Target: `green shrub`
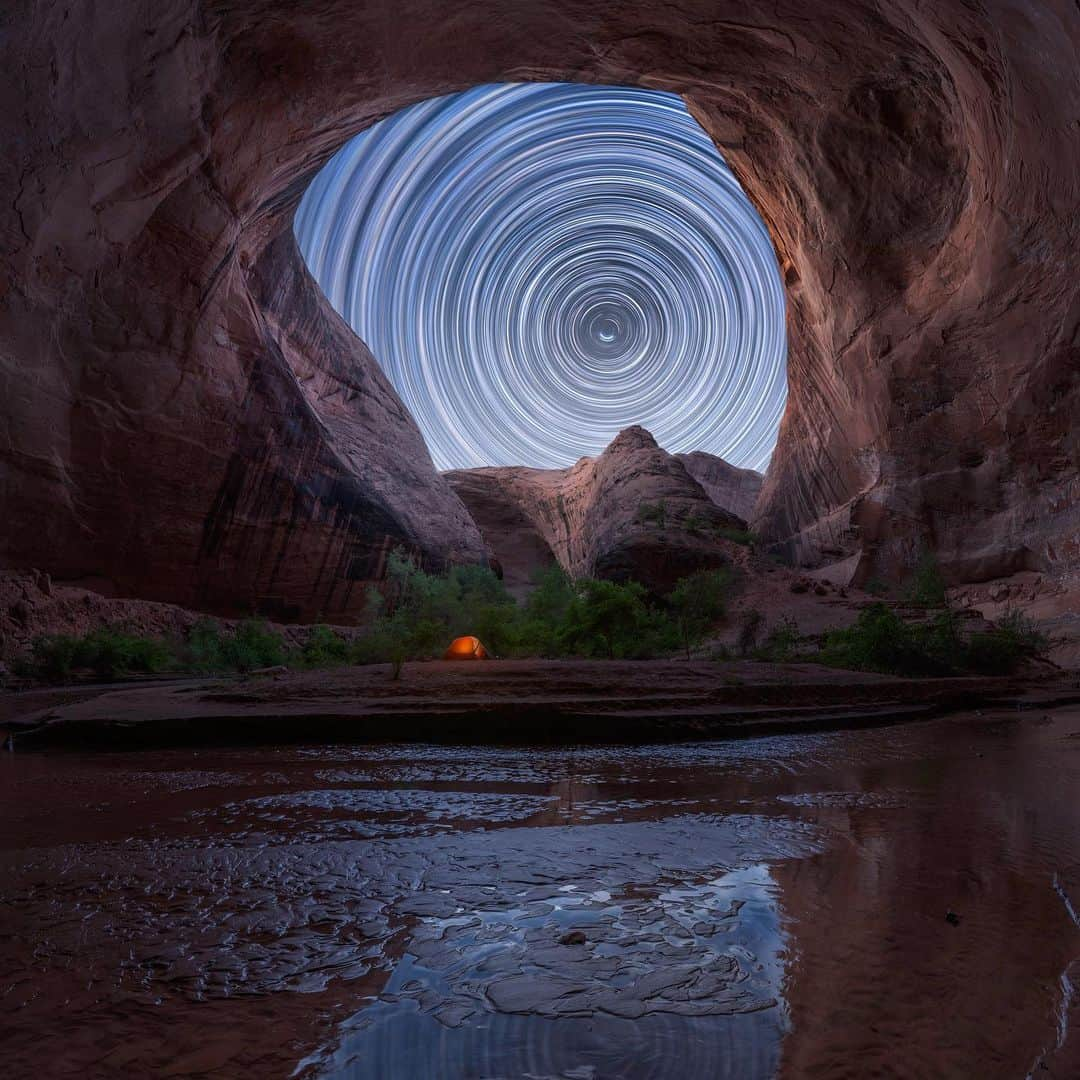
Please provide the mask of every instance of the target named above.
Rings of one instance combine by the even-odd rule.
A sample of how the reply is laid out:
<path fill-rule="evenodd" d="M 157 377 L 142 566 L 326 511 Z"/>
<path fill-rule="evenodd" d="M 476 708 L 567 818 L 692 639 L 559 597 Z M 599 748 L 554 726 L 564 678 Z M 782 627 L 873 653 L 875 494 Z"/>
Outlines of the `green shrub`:
<path fill-rule="evenodd" d="M 390 616 L 378 616 L 369 628 L 368 632 L 354 642 L 350 650 L 350 659 L 356 664 L 389 663 L 393 665 L 394 679 L 399 676 L 401 667 L 410 654 L 411 642 L 411 628 L 403 614 Z"/>
<path fill-rule="evenodd" d="M 128 674 L 158 672 L 174 664 L 174 657 L 167 644 L 159 638 L 135 635 L 114 627 L 102 627 L 80 636 L 68 635 L 50 635 L 37 638 L 32 644 L 30 660 L 27 669 L 32 676 L 50 682 L 66 682 L 78 670 L 91 670 L 100 679 L 111 679 Z"/>
<path fill-rule="evenodd" d="M 698 536 L 706 530 L 708 522 L 703 516 L 699 515 L 695 512 L 691 511 L 679 523 L 682 528 L 687 532 L 693 535 Z"/>
<path fill-rule="evenodd" d="M 864 591 L 874 596 L 881 597 L 887 595 L 890 590 L 889 584 L 880 578 L 870 578 L 864 586 Z"/>
<path fill-rule="evenodd" d="M 158 638 L 138 636 L 107 627 L 86 635 L 82 640 L 77 659 L 78 666 L 90 667 L 100 678 L 107 679 L 130 673 L 156 673 L 173 664 L 173 655 L 165 642 Z"/>
<path fill-rule="evenodd" d="M 1017 668 L 1022 660 L 1042 655 L 1049 648 L 1050 642 L 1037 628 L 1033 622 L 1018 611 L 1009 609 L 990 631 L 973 634 L 967 643 L 965 653 L 966 667 L 975 672 L 990 675 L 1011 673 Z"/>
<path fill-rule="evenodd" d="M 953 673 L 962 659 L 963 645 L 959 635 L 956 617 L 948 611 L 942 612 L 926 623 L 907 623 L 883 603 L 877 602 L 863 609 L 853 625 L 845 629 L 830 632 L 826 637 L 818 659 L 824 663 L 856 670 L 865 670 L 915 677 L 934 677 Z"/>
<path fill-rule="evenodd" d="M 198 673 L 210 673 L 225 669 L 227 665 L 220 627 L 216 621 L 208 618 L 200 618 L 189 629 L 182 651 L 182 663 L 187 670 Z"/>
<path fill-rule="evenodd" d="M 564 654 L 565 648 L 559 632 L 568 610 L 575 597 L 575 590 L 570 580 L 556 563 L 534 574 L 534 588 L 525 601 L 517 629 L 516 652 L 525 655 L 538 655 L 546 657 L 556 657 Z"/>
<path fill-rule="evenodd" d="M 312 628 L 298 655 L 297 659 L 300 665 L 309 668 L 322 668 L 342 665 L 348 662 L 350 655 L 349 642 L 327 625 L 319 625 Z"/>
<path fill-rule="evenodd" d="M 729 526 L 717 528 L 716 533 L 718 537 L 743 546 L 752 547 L 755 543 L 757 539 L 756 534 L 747 529 L 741 529 Z"/>
<path fill-rule="evenodd" d="M 265 620 L 248 619 L 240 623 L 232 633 L 224 633 L 217 622 L 207 617 L 197 621 L 190 629 L 181 652 L 181 664 L 186 670 L 197 673 L 209 673 L 234 670 L 244 672 L 263 667 L 277 666 L 284 663 L 286 657 L 284 643 L 280 635 L 271 629 Z"/>
<path fill-rule="evenodd" d="M 71 677 L 78 649 L 79 639 L 70 635 L 41 635 L 32 642 L 29 662 L 20 668 L 20 673 L 50 682 L 65 682 Z"/>
<path fill-rule="evenodd" d="M 559 630 L 559 637 L 567 651 L 579 655 L 616 657 L 636 654 L 640 647 L 639 634 L 648 621 L 645 589 L 637 582 L 621 584 L 612 581 L 588 579 L 575 583 L 575 594 L 568 607 Z"/>
<path fill-rule="evenodd" d="M 284 664 L 285 648 L 281 636 L 270 628 L 264 619 L 248 619 L 238 624 L 232 636 L 224 639 L 227 665 L 241 672 Z"/>

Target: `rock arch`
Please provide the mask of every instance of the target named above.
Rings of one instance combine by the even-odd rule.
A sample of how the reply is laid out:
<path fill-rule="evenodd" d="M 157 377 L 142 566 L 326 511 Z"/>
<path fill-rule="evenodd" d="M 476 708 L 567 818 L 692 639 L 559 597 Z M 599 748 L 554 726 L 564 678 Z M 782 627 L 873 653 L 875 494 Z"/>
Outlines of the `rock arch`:
<path fill-rule="evenodd" d="M 481 538 L 456 497 L 433 469 L 418 432 L 373 359 L 317 292 L 291 239 L 291 214 L 308 180 L 346 138 L 403 105 L 482 82 L 536 79 L 638 84 L 679 92 L 725 154 L 771 229 L 789 290 L 790 396 L 779 445 L 756 513 L 758 530 L 799 561 L 845 560 L 848 574 L 891 573 L 928 543 L 956 580 L 976 580 L 1026 567 L 1065 573 L 1079 564 L 1080 293 L 1077 288 L 1080 10 L 1066 1 L 957 3 L 783 0 L 768 11 L 743 0 L 687 0 L 684 4 L 399 0 L 392 3 L 165 0 L 150 6 L 18 2 L 6 14 L 2 84 L 5 145 L 0 292 L 0 461 L 5 519 L 0 559 L 67 577 L 104 579 L 116 590 L 217 609 L 260 607 L 284 616 L 335 616 L 351 610 L 391 544 L 408 542 L 432 564 L 481 557 Z"/>

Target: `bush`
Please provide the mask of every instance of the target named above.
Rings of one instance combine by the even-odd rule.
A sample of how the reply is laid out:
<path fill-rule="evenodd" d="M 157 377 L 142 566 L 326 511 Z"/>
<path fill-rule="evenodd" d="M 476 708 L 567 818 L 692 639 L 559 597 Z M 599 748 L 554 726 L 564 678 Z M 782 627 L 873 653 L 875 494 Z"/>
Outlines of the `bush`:
<path fill-rule="evenodd" d="M 692 511 L 679 521 L 680 526 L 687 532 L 696 536 L 701 534 L 705 529 L 707 524 L 706 519 Z"/>
<path fill-rule="evenodd" d="M 240 623 L 232 634 L 224 633 L 217 621 L 204 617 L 192 625 L 181 652 L 180 662 L 183 668 L 191 672 L 206 673 L 234 670 L 244 672 L 259 668 L 283 664 L 286 657 L 284 644 L 281 637 L 263 620 L 250 619 Z"/>
<path fill-rule="evenodd" d="M 199 673 L 215 672 L 226 668 L 225 652 L 219 624 L 214 620 L 207 618 L 201 618 L 194 623 L 189 631 L 181 653 L 181 662 L 188 671 Z"/>
<path fill-rule="evenodd" d="M 322 668 L 342 665 L 348 662 L 350 655 L 349 642 L 329 626 L 319 625 L 312 628 L 296 659 L 300 666 L 311 668 Z"/>
<path fill-rule="evenodd" d="M 756 534 L 747 529 L 741 529 L 734 527 L 722 527 L 715 530 L 718 537 L 743 546 L 752 547 L 755 543 L 757 539 Z"/>
<path fill-rule="evenodd" d="M 977 673 L 989 675 L 1014 672 L 1022 660 L 1042 655 L 1049 648 L 1050 642 L 1037 628 L 1033 622 L 1018 611 L 1010 610 L 998 621 L 990 631 L 973 634 L 967 643 L 966 652 L 966 666 Z"/>
<path fill-rule="evenodd" d="M 69 679 L 75 666 L 75 659 L 77 654 L 79 639 L 70 635 L 44 635 L 36 638 L 32 643 L 29 661 L 19 667 L 19 673 L 50 682 L 64 682 Z"/>
<path fill-rule="evenodd" d="M 648 621 L 645 589 L 636 582 L 621 584 L 612 581 L 586 579 L 575 584 L 575 594 L 568 607 L 559 630 L 559 639 L 567 651 L 586 656 L 620 656 L 637 655 L 640 647 L 639 634 Z"/>
<path fill-rule="evenodd" d="M 98 678 L 111 679 L 128 674 L 157 672 L 175 664 L 172 652 L 164 641 L 158 638 L 135 635 L 113 627 L 103 627 L 80 636 L 68 635 L 51 635 L 38 638 L 32 643 L 30 661 L 24 668 L 31 676 L 50 682 L 65 682 L 78 670 L 91 669 Z"/>
<path fill-rule="evenodd" d="M 174 663 L 174 657 L 165 642 L 158 638 L 137 636 L 110 628 L 103 628 L 85 635 L 77 652 L 76 665 L 90 667 L 100 678 L 107 679 L 130 673 L 152 674 L 160 671 Z"/>
<path fill-rule="evenodd" d="M 265 620 L 249 619 L 240 623 L 232 636 L 224 638 L 226 665 L 242 672 L 260 668 L 281 665 L 285 659 L 285 649 L 281 636 L 271 629 Z"/>
<path fill-rule="evenodd" d="M 862 610 L 854 624 L 846 629 L 833 631 L 826 636 L 819 659 L 823 663 L 856 670 L 876 671 L 904 676 L 934 677 L 953 673 L 963 650 L 955 619 L 951 612 L 942 612 L 927 623 L 907 623 L 883 603 L 877 602 Z"/>
<path fill-rule="evenodd" d="M 887 595 L 890 590 L 889 584 L 880 578 L 870 578 L 864 586 L 864 591 L 874 596 L 879 597 Z"/>
<path fill-rule="evenodd" d="M 637 522 L 645 524 L 650 523 L 656 524 L 662 531 L 666 525 L 666 501 L 661 499 L 656 503 L 642 502 L 639 506 L 636 517 Z"/>
<path fill-rule="evenodd" d="M 540 571 L 534 576 L 535 587 L 526 599 L 517 628 L 516 652 L 551 657 L 563 655 L 566 647 L 560 636 L 560 629 L 575 595 L 573 584 L 559 566 L 555 564 Z"/>

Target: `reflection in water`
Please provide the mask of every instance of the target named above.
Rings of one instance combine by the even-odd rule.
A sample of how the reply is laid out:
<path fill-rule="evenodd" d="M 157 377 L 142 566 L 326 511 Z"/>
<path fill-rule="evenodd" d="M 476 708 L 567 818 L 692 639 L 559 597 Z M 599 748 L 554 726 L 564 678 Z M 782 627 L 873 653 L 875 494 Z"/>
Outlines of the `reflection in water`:
<path fill-rule="evenodd" d="M 1054 718 L 973 716 L 880 730 L 676 746 L 545 749 L 391 746 L 7 757 L 0 762 L 1 1038 L 9 1076 L 194 1075 L 228 1077 L 662 1077 L 1080 1075 L 1074 986 L 1080 983 L 1080 713 L 1063 709 Z"/>

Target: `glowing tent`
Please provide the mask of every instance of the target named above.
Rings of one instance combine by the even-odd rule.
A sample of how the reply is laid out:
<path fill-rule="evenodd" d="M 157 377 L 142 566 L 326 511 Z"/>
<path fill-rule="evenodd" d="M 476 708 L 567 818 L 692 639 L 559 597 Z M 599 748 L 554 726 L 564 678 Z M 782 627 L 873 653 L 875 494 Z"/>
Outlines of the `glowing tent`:
<path fill-rule="evenodd" d="M 443 660 L 485 660 L 489 658 L 489 654 L 479 639 L 474 636 L 464 636 L 454 639 L 444 654 Z"/>

